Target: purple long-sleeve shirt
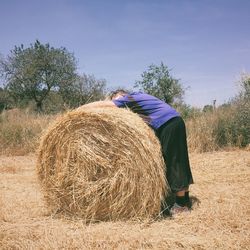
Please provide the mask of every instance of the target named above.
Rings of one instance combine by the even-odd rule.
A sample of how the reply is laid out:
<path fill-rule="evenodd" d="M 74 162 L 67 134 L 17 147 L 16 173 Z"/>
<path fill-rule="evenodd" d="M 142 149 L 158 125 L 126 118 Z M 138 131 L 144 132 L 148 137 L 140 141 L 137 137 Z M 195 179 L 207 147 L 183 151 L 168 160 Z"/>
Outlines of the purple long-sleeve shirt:
<path fill-rule="evenodd" d="M 153 96 L 140 92 L 133 92 L 125 95 L 114 100 L 113 101 L 114 104 L 118 107 L 127 107 L 134 112 L 141 116 L 145 122 L 149 124 L 152 128 L 156 130 L 157 129 L 166 122 L 172 118 L 180 116 L 180 114 L 173 108 L 169 105 L 163 101 Z"/>

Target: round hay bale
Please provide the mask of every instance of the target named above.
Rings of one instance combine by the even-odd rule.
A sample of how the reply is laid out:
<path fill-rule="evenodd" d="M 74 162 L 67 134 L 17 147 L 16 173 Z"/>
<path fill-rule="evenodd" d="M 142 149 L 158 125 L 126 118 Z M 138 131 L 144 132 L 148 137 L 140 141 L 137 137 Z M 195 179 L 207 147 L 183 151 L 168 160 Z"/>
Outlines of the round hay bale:
<path fill-rule="evenodd" d="M 48 204 L 54 211 L 61 211 L 90 220 L 116 220 L 134 218 L 146 218 L 154 216 L 160 212 L 161 202 L 167 189 L 164 172 L 164 164 L 159 143 L 154 133 L 139 116 L 128 110 L 113 108 L 102 108 L 104 109 L 73 110 L 57 120 L 46 132 L 42 138 L 38 154 L 37 169 L 40 182 Z"/>

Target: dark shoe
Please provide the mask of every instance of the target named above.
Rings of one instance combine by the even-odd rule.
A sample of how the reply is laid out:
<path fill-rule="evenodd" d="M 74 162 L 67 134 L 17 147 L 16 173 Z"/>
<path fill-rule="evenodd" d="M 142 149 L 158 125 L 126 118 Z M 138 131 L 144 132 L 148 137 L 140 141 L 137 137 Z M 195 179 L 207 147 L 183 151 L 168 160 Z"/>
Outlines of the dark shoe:
<path fill-rule="evenodd" d="M 193 204 L 192 205 L 192 200 L 190 199 L 186 202 L 186 206 L 190 209 L 191 209 Z"/>
<path fill-rule="evenodd" d="M 168 217 L 172 215 L 171 214 L 170 207 L 167 206 L 163 209 L 162 209 L 160 214 L 164 217 Z"/>

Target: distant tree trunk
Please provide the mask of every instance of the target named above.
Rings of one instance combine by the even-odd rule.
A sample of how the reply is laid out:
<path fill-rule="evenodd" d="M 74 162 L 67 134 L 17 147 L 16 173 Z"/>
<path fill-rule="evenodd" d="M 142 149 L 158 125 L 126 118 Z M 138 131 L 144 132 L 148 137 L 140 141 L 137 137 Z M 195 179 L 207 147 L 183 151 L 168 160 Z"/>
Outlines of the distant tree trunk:
<path fill-rule="evenodd" d="M 36 106 L 37 112 L 41 113 L 43 110 L 43 103 L 41 101 L 37 101 L 39 102 L 36 102 Z"/>

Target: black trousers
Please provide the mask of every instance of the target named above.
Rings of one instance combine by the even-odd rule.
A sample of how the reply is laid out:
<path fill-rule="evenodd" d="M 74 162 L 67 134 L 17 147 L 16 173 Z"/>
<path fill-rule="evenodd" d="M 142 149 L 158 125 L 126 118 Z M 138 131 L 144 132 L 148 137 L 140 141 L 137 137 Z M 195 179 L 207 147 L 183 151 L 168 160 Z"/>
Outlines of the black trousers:
<path fill-rule="evenodd" d="M 175 117 L 163 124 L 160 128 L 156 130 L 156 134 L 161 144 L 162 148 L 163 157 L 166 165 L 166 177 L 168 182 L 171 189 L 174 193 L 182 190 L 186 188 L 193 183 L 193 179 L 190 167 L 187 144 L 185 123 L 181 117 Z"/>

